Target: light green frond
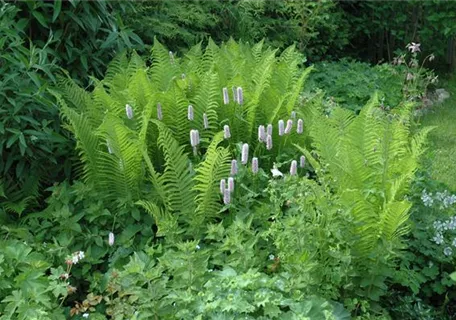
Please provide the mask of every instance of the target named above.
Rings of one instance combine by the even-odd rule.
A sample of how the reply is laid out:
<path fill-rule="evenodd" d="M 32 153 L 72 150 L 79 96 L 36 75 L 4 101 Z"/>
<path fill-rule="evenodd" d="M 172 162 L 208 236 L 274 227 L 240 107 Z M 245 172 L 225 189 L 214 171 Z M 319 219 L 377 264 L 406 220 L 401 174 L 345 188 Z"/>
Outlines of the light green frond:
<path fill-rule="evenodd" d="M 213 217 L 218 213 L 222 206 L 221 201 L 219 185 L 221 179 L 228 177 L 230 170 L 230 152 L 225 148 L 218 146 L 223 139 L 223 132 L 219 132 L 214 137 L 207 150 L 204 161 L 196 168 L 195 185 L 194 189 L 197 193 L 196 200 L 197 207 L 196 212 L 197 217 L 200 222 L 205 219 L 209 219 Z"/>
<path fill-rule="evenodd" d="M 172 135 L 171 131 L 158 121 L 154 120 L 153 122 L 157 125 L 159 132 L 158 143 L 163 152 L 165 160 L 165 168 L 162 176 L 162 180 L 166 195 L 166 202 L 167 210 L 171 212 L 176 212 L 184 215 L 191 214 L 194 209 L 194 199 L 192 175 L 189 166 L 189 160 L 187 154 L 184 153 L 185 146 L 181 146 Z"/>

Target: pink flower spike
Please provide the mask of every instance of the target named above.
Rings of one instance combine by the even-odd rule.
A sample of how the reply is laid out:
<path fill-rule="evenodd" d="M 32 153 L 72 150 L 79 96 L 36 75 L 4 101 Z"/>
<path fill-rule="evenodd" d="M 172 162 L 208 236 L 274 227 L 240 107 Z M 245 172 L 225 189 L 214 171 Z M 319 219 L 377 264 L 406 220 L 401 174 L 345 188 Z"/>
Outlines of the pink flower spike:
<path fill-rule="evenodd" d="M 223 127 L 224 133 L 224 139 L 229 139 L 231 136 L 230 129 L 228 125 L 224 125 L 224 129 Z"/>
<path fill-rule="evenodd" d="M 236 102 L 237 102 L 237 91 L 236 87 L 233 86 L 232 89 L 233 97 L 233 101 Z"/>
<path fill-rule="evenodd" d="M 267 130 L 266 131 L 267 135 L 273 136 L 272 135 L 273 128 L 272 124 L 268 124 L 267 126 Z"/>
<path fill-rule="evenodd" d="M 188 108 L 188 120 L 193 121 L 194 119 L 194 109 L 192 105 L 189 105 Z"/>
<path fill-rule="evenodd" d="M 252 160 L 252 170 L 253 174 L 257 174 L 258 172 L 259 167 L 258 164 L 258 159 L 257 157 L 253 157 Z"/>
<path fill-rule="evenodd" d="M 303 121 L 302 119 L 298 119 L 297 124 L 297 132 L 298 134 L 302 134 L 303 132 Z"/>
<path fill-rule="evenodd" d="M 225 179 L 221 179 L 220 182 L 220 190 L 221 194 L 224 194 L 224 192 L 226 188 L 226 181 Z"/>
<path fill-rule="evenodd" d="M 128 104 L 126 104 L 126 114 L 128 118 L 128 119 L 132 119 L 134 116 L 132 107 Z"/>
<path fill-rule="evenodd" d="M 231 169 L 230 174 L 233 176 L 237 174 L 238 170 L 237 164 L 237 160 L 233 159 L 231 162 Z"/>
<path fill-rule="evenodd" d="M 304 168 L 305 167 L 306 159 L 304 155 L 303 154 L 300 158 L 300 168 Z"/>
<path fill-rule="evenodd" d="M 248 161 L 249 145 L 246 143 L 242 145 L 241 162 L 241 163 L 245 165 Z"/>
<path fill-rule="evenodd" d="M 271 150 L 273 146 L 272 137 L 271 135 L 267 135 L 266 142 L 266 146 L 267 150 Z"/>
<path fill-rule="evenodd" d="M 231 200 L 231 193 L 229 189 L 225 189 L 223 193 L 223 200 L 225 205 L 226 205 L 230 204 Z"/>
<path fill-rule="evenodd" d="M 297 162 L 298 161 L 294 160 L 291 162 L 290 171 L 290 176 L 291 174 L 293 176 L 297 174 Z"/>
<path fill-rule="evenodd" d="M 293 121 L 290 119 L 286 121 L 288 122 L 287 123 L 285 128 L 284 131 L 285 134 L 289 134 L 291 131 L 293 125 Z"/>
<path fill-rule="evenodd" d="M 233 177 L 229 177 L 228 180 L 228 189 L 231 193 L 234 192 L 234 179 Z"/>
<path fill-rule="evenodd" d="M 260 125 L 258 128 L 258 138 L 259 142 L 264 142 L 266 138 L 266 133 L 264 125 Z"/>
<path fill-rule="evenodd" d="M 192 147 L 196 147 L 199 143 L 200 142 L 199 135 L 199 131 L 194 129 L 190 131 L 190 139 L 191 145 Z"/>
<path fill-rule="evenodd" d="M 242 105 L 243 103 L 243 89 L 240 87 L 238 87 L 237 90 L 237 101 L 239 105 Z"/>
<path fill-rule="evenodd" d="M 284 119 L 283 121 L 282 119 L 278 121 L 279 132 L 279 136 L 283 136 L 284 134 L 285 129 L 284 128 Z"/>
<path fill-rule="evenodd" d="M 224 87 L 222 90 L 223 94 L 223 101 L 225 105 L 229 104 L 229 99 L 228 88 Z"/>

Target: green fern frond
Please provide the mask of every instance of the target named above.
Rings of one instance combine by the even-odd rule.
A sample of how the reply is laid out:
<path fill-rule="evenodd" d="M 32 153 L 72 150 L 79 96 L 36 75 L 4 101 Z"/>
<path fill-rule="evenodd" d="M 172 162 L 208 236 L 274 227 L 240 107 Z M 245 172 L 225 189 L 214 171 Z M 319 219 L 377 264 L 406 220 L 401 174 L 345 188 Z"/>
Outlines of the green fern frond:
<path fill-rule="evenodd" d="M 154 219 L 158 230 L 157 229 L 156 237 L 161 237 L 165 236 L 171 241 L 177 237 L 180 234 L 182 229 L 178 225 L 177 217 L 174 215 L 160 208 L 153 202 L 142 200 L 136 202 L 136 204 L 140 206 L 146 210 Z"/>
<path fill-rule="evenodd" d="M 181 146 L 172 135 L 171 131 L 158 121 L 152 121 L 158 126 L 159 130 L 158 144 L 163 151 L 165 162 L 165 169 L 162 176 L 162 180 L 166 195 L 166 199 L 167 211 L 172 212 L 177 212 L 184 215 L 192 214 L 194 210 L 194 199 L 192 175 L 189 169 L 189 160 L 187 154 L 184 153 L 185 146 Z"/>
<path fill-rule="evenodd" d="M 195 223 L 201 223 L 206 219 L 213 218 L 220 210 L 222 206 L 221 202 L 219 184 L 221 179 L 228 177 L 230 170 L 230 154 L 227 148 L 219 147 L 218 146 L 223 139 L 223 132 L 219 132 L 214 137 L 206 152 L 204 161 L 195 169 L 196 173 L 194 190 L 197 192 L 196 201 L 197 208 L 196 211 Z"/>

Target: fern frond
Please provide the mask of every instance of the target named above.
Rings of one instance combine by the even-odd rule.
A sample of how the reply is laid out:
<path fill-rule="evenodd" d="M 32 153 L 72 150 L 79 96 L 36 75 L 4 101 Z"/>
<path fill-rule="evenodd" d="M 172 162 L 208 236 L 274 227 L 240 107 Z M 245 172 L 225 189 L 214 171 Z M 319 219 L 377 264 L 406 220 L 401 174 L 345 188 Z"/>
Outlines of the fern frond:
<path fill-rule="evenodd" d="M 206 152 L 204 161 L 196 168 L 195 185 L 194 189 L 197 193 L 196 200 L 195 199 L 197 207 L 196 212 L 195 223 L 201 223 L 206 219 L 213 218 L 220 210 L 222 206 L 221 202 L 219 184 L 221 179 L 225 178 L 229 175 L 230 169 L 230 154 L 227 148 L 219 147 L 218 146 L 223 139 L 223 132 L 219 132 L 214 137 Z"/>
<path fill-rule="evenodd" d="M 194 205 L 193 182 L 191 173 L 189 169 L 189 161 L 188 156 L 184 152 L 185 147 L 180 145 L 172 135 L 171 131 L 158 121 L 152 121 L 158 126 L 159 132 L 158 143 L 163 152 L 165 160 L 165 169 L 162 178 L 163 185 L 165 189 L 167 211 L 172 212 L 176 212 L 183 215 L 192 214 L 194 210 Z"/>

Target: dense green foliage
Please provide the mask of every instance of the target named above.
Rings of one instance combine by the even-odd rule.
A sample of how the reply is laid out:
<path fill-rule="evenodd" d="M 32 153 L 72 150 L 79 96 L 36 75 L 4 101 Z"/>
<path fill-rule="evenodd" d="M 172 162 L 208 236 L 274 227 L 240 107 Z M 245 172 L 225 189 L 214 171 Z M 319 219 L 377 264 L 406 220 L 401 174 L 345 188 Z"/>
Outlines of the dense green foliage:
<path fill-rule="evenodd" d="M 371 98 L 373 92 L 377 91 L 381 100 L 385 106 L 395 107 L 402 101 L 403 97 L 402 91 L 403 87 L 403 80 L 397 68 L 387 64 L 377 65 L 373 67 L 366 63 L 357 62 L 343 59 L 337 62 L 322 62 L 315 65 L 315 71 L 311 73 L 306 91 L 318 89 L 323 90 L 327 99 L 339 105 L 358 112 Z M 307 91 L 307 95 L 312 94 Z"/>
<path fill-rule="evenodd" d="M 384 320 L 395 319 L 452 319 L 455 315 L 454 303 L 456 227 L 454 190 L 430 178 L 446 154 L 426 152 L 426 136 L 434 129 L 420 126 L 418 116 L 426 115 L 438 94 L 432 92 L 438 78 L 429 68 L 435 55 L 426 55 L 431 38 L 440 49 L 453 34 L 453 27 L 446 28 L 453 4 L 406 2 L 402 5 L 384 2 L 374 11 L 374 4 L 361 2 L 236 0 L 222 1 L 66 2 L 65 1 L 1 3 L 0 12 L 0 103 L 0 228 L 0 319 L 241 319 Z M 366 48 L 373 62 L 386 50 L 390 63 L 371 65 L 347 59 L 315 62 L 342 55 L 350 38 L 354 49 L 365 35 L 378 42 L 378 48 Z M 433 141 L 454 129 L 450 125 L 432 132 Z"/>
<path fill-rule="evenodd" d="M 273 152 L 267 152 L 265 143 L 258 141 L 258 125 L 277 124 L 278 119 L 287 119 L 295 112 L 303 83 L 310 69 L 303 71 L 298 68 L 300 57 L 291 46 L 276 58 L 276 50 L 264 49 L 262 42 L 252 47 L 232 41 L 220 48 L 211 42 L 204 51 L 197 45 L 182 59 L 169 53 L 160 43 L 156 42 L 153 49 L 151 68 L 146 69 L 143 61 L 134 53 L 129 61 L 125 56 L 118 57 L 108 69 L 107 77 L 96 86 L 90 95 L 66 80 L 62 86 L 62 111 L 77 139 L 84 166 L 83 170 L 86 181 L 92 183 L 112 199 L 145 200 L 142 189 L 150 183 L 157 190 L 146 197 L 170 212 L 191 212 L 196 209 L 196 215 L 189 215 L 196 226 L 200 224 L 199 218 L 210 217 L 220 211 L 216 187 L 221 179 L 229 176 L 231 158 L 241 161 L 237 146 L 240 142 L 249 144 L 250 154 L 259 158 L 261 166 L 266 170 L 272 167 L 272 162 L 279 160 L 279 154 L 283 157 L 292 144 L 299 136 L 294 128 L 292 134 L 280 138 L 276 129 L 272 132 Z M 189 139 L 190 130 L 199 130 L 201 139 L 192 157 L 188 155 L 192 150 Z M 242 88 L 244 102 L 236 103 L 231 95 L 232 87 L 238 92 Z M 224 104 L 222 88 L 229 88 L 229 102 Z M 130 120 L 125 112 L 125 105 L 131 106 L 134 115 Z M 229 125 L 230 137 L 224 139 L 221 130 Z M 188 168 L 190 160 L 199 165 L 194 167 L 196 175 Z M 188 119 L 189 104 L 192 109 L 192 120 Z M 206 115 L 207 121 L 206 128 L 203 119 Z M 159 178 L 157 171 L 164 174 Z"/>
<path fill-rule="evenodd" d="M 253 43 L 266 39 L 267 43 L 277 47 L 284 48 L 295 43 L 298 49 L 302 52 L 311 60 L 319 60 L 324 57 L 333 56 L 343 48 L 348 42 L 348 24 L 342 11 L 334 1 L 297 1 L 289 0 L 281 1 L 259 0 L 254 1 L 236 0 L 218 0 L 212 1 L 190 0 L 188 1 L 141 1 L 134 4 L 134 11 L 130 11 L 126 16 L 126 23 L 138 33 L 142 39 L 149 43 L 156 37 L 163 43 L 173 50 L 184 50 L 200 41 L 211 37 L 215 42 L 228 41 L 231 36 L 236 40 Z"/>
<path fill-rule="evenodd" d="M 456 28 L 454 22 L 456 15 L 456 3 L 449 1 L 440 1 L 436 0 L 422 1 L 387 1 L 381 2 L 361 1 L 339 2 L 346 13 L 347 20 L 350 24 L 350 33 L 356 57 L 363 56 L 373 62 L 384 60 L 391 61 L 398 51 L 403 51 L 406 45 L 411 42 L 418 42 L 423 44 L 423 49 L 427 54 L 434 53 L 437 57 L 437 63 L 455 66 L 455 44 L 453 39 L 456 34 Z"/>
<path fill-rule="evenodd" d="M 88 75 L 101 75 L 105 69 L 105 61 L 112 58 L 118 51 L 133 47 L 134 40 L 141 45 L 141 40 L 128 29 L 120 28 L 121 22 L 111 14 L 118 5 L 105 2 L 44 2 L 30 1 L 13 4 L 0 2 L 0 44 L 2 61 L 7 62 L 0 65 L 0 102 L 3 107 L 0 114 L 0 205 L 13 212 L 22 213 L 38 194 L 38 185 L 48 185 L 65 177 L 70 177 L 73 145 L 67 134 L 62 129 L 55 100 L 48 90 L 56 84 L 56 76 L 65 68 L 76 81 L 88 82 Z"/>

